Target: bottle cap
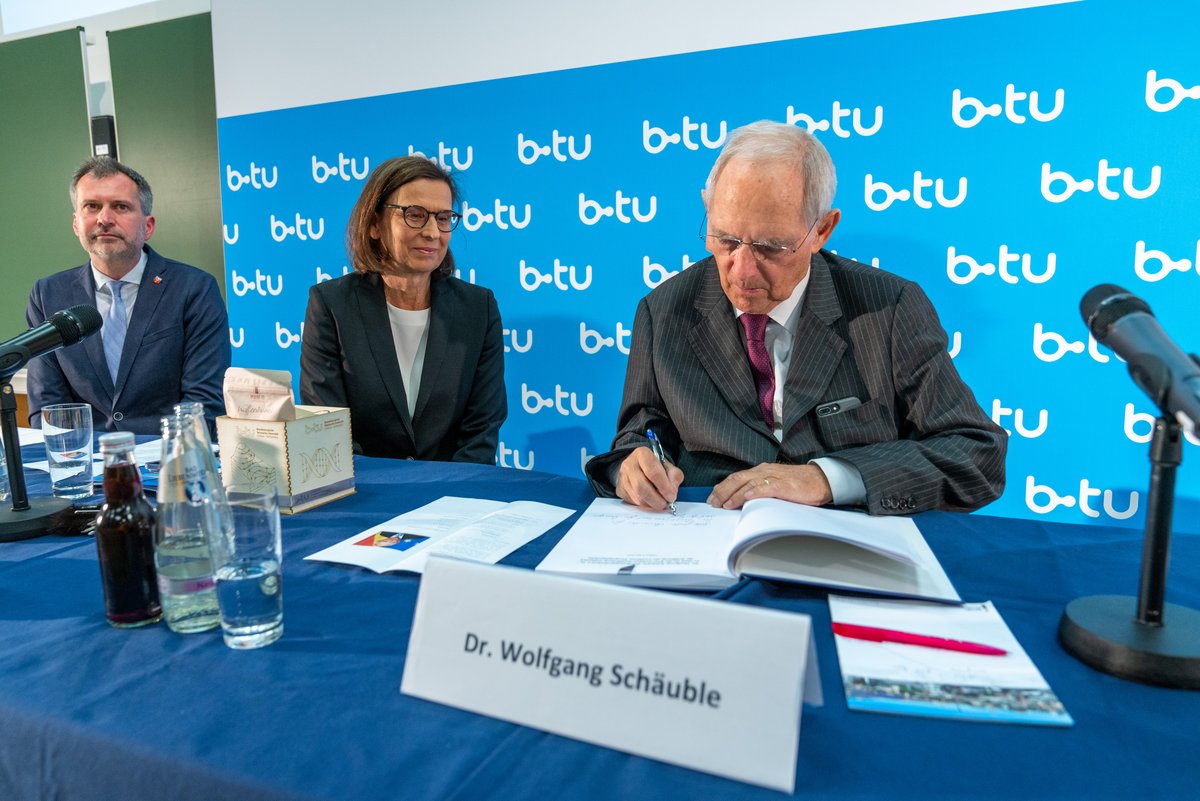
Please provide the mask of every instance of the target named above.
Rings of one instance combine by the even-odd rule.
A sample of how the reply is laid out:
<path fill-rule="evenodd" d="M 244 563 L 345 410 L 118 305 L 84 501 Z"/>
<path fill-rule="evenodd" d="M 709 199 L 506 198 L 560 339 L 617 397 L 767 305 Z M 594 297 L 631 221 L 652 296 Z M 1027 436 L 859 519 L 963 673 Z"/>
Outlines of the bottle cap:
<path fill-rule="evenodd" d="M 99 439 L 100 449 L 101 453 L 112 452 L 133 448 L 135 444 L 135 435 L 131 432 L 112 432 L 101 435 Z"/>

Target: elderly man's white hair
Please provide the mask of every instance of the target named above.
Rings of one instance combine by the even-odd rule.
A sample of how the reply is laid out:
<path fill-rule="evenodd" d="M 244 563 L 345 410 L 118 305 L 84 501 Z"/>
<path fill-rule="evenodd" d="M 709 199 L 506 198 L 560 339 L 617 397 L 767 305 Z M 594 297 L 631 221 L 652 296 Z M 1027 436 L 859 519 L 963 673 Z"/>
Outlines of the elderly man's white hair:
<path fill-rule="evenodd" d="M 738 128 L 730 134 L 709 175 L 705 187 L 705 199 L 709 199 L 720 174 L 731 160 L 742 160 L 757 163 L 781 162 L 799 168 L 804 181 L 804 223 L 811 226 L 831 209 L 836 187 L 836 175 L 832 160 L 824 146 L 809 132 L 796 126 L 766 120 L 762 120 Z"/>

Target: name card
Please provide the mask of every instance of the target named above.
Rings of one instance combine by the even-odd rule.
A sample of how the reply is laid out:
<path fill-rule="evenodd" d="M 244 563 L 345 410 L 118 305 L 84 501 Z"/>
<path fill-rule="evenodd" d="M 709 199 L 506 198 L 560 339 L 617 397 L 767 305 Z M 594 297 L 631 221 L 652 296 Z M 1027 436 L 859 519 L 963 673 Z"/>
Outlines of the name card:
<path fill-rule="evenodd" d="M 582 581 L 517 569 L 432 557 L 422 578 L 401 686 L 402 693 L 626 752 L 786 792 L 793 793 L 802 702 L 822 703 L 810 617 L 712 600 Z"/>

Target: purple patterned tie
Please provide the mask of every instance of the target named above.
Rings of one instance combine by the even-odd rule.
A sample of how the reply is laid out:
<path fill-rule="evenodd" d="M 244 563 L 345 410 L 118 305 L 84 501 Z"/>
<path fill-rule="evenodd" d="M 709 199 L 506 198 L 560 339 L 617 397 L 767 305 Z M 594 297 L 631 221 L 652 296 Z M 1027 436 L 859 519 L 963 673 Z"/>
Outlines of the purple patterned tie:
<path fill-rule="evenodd" d="M 748 354 L 756 386 L 759 410 L 768 427 L 774 429 L 773 403 L 775 384 L 773 365 L 767 351 L 764 338 L 769 316 L 764 314 L 752 314 L 746 313 L 738 317 L 746 333 Z"/>

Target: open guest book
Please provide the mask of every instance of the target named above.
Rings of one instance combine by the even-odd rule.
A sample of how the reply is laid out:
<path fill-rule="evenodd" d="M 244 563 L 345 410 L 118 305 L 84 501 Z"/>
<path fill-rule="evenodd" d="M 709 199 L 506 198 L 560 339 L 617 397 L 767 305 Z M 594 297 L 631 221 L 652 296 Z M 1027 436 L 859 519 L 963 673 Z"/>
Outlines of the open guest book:
<path fill-rule="evenodd" d="M 959 596 L 913 521 L 905 517 L 871 517 L 864 513 L 812 507 L 774 499 L 752 499 L 739 511 L 716 509 L 702 503 L 677 503 L 677 513 L 645 511 L 613 499 L 596 499 L 536 569 L 541 571 L 632 586 L 676 589 L 717 590 L 733 584 L 742 575 L 894 596 L 960 603 Z"/>

